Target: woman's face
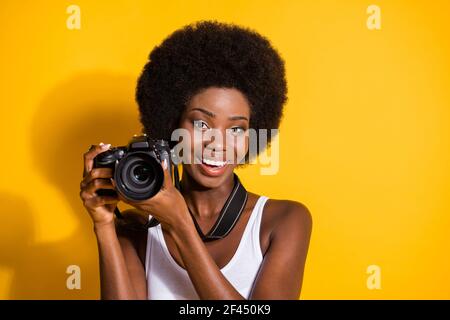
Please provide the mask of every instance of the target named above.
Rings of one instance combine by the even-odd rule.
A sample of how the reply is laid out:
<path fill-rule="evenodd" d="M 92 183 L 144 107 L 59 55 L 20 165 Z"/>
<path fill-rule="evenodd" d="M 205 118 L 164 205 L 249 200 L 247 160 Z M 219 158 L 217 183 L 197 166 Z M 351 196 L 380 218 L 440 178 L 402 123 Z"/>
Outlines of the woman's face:
<path fill-rule="evenodd" d="M 232 88 L 226 88 L 210 87 L 198 93 L 188 102 L 180 120 L 180 127 L 188 132 L 190 137 L 190 154 L 191 162 L 183 165 L 183 170 L 200 185 L 210 189 L 222 185 L 231 174 L 238 163 L 247 152 L 248 148 L 248 133 L 250 117 L 250 107 L 245 96 L 239 90 Z"/>

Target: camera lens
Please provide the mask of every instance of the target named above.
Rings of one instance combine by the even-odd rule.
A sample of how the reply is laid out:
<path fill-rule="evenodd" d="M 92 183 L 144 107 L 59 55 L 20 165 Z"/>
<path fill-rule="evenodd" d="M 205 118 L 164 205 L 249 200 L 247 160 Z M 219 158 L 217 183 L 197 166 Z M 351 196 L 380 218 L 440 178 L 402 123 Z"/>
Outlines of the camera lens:
<path fill-rule="evenodd" d="M 149 153 L 137 152 L 127 154 L 119 163 L 115 172 L 115 179 L 117 183 L 118 191 L 122 193 L 125 197 L 131 200 L 144 200 L 152 197 L 159 191 L 163 183 L 164 175 L 160 163 Z"/>
<path fill-rule="evenodd" d="M 140 161 L 134 165 L 132 169 L 131 168 L 132 173 L 131 177 L 135 183 L 140 184 L 148 183 L 148 181 L 154 178 L 153 170 L 152 169 L 146 162 L 142 161 Z"/>

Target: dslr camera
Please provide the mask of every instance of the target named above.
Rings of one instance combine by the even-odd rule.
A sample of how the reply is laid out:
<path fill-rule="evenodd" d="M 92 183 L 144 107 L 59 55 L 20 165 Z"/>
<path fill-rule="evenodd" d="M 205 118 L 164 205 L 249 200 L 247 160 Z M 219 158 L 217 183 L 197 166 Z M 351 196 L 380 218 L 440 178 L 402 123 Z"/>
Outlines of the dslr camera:
<path fill-rule="evenodd" d="M 101 196 L 117 192 L 130 201 L 141 201 L 151 198 L 159 192 L 164 182 L 164 173 L 161 164 L 164 159 L 166 159 L 171 179 L 172 173 L 171 150 L 168 141 L 160 139 L 153 139 L 144 134 L 142 135 L 135 135 L 129 142 L 127 146 L 123 146 L 113 147 L 108 150 L 97 155 L 94 159 L 93 168 L 109 168 L 113 169 L 113 177 L 116 187 L 116 191 L 104 189 L 97 190 L 97 194 Z"/>

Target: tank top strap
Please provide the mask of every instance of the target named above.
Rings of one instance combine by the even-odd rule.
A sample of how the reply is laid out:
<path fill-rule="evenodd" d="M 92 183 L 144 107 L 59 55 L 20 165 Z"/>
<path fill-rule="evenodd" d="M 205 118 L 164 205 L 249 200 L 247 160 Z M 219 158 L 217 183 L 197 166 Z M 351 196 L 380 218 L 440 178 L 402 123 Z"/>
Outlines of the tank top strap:
<path fill-rule="evenodd" d="M 258 200 L 253 213 L 255 217 L 254 220 L 251 232 L 252 232 L 252 241 L 254 253 L 262 259 L 263 258 L 262 253 L 262 251 L 260 243 L 260 234 L 261 224 L 264 208 L 266 203 L 269 198 L 266 196 L 261 195 Z"/>

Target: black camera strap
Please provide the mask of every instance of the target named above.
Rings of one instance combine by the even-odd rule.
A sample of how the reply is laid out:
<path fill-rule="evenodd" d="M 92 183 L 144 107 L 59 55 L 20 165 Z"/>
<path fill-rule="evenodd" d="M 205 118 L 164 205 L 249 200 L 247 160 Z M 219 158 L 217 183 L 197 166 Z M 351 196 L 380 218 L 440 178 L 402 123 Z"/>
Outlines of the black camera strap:
<path fill-rule="evenodd" d="M 234 186 L 232 191 L 226 201 L 214 225 L 206 235 L 203 233 L 189 207 L 188 208 L 194 222 L 196 229 L 203 241 L 207 242 L 221 239 L 228 235 L 235 225 L 244 210 L 248 197 L 248 193 L 240 181 L 237 175 L 233 173 L 234 177 Z"/>
<path fill-rule="evenodd" d="M 198 233 L 204 242 L 207 242 L 221 239 L 228 235 L 239 219 L 245 207 L 248 198 L 248 194 L 246 190 L 235 173 L 233 173 L 234 179 L 234 186 L 223 207 L 215 223 L 209 232 L 205 235 L 202 231 L 189 207 L 188 208 L 193 220 L 195 226 Z M 178 170 L 176 166 L 174 168 L 175 185 L 181 192 L 181 186 L 179 183 Z M 156 226 L 160 223 L 154 218 L 152 217 L 145 227 L 147 228 Z"/>

